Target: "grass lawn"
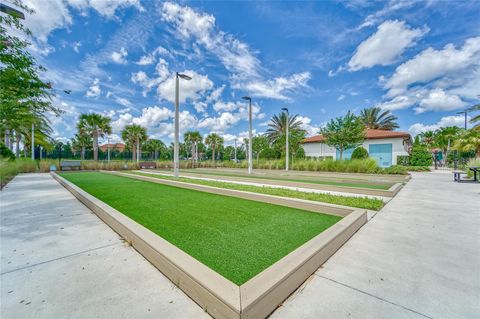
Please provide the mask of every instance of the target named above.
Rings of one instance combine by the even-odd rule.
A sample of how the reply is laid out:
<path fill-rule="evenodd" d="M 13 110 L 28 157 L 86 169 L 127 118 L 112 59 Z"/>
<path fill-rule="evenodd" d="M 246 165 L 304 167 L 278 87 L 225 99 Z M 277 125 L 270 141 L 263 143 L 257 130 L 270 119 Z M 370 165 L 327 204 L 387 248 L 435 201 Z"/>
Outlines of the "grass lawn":
<path fill-rule="evenodd" d="M 241 285 L 263 270 L 340 220 L 341 217 L 302 210 L 209 193 L 185 189 L 96 172 L 83 172 L 79 173 L 64 173 L 60 175 L 81 188 L 149 229 L 236 284 Z"/>
<path fill-rule="evenodd" d="M 188 173 L 198 174 L 219 176 L 234 177 L 238 177 L 256 179 L 270 180 L 274 181 L 277 180 L 279 181 L 296 182 L 325 185 L 350 187 L 388 190 L 394 183 L 367 183 L 355 181 L 338 181 L 326 180 L 310 179 L 294 178 L 280 177 L 266 176 L 252 175 L 229 173 L 201 172 L 193 170 L 187 170 Z"/>
<path fill-rule="evenodd" d="M 204 180 L 182 177 L 176 179 L 172 176 L 134 172 L 127 172 L 127 173 L 163 179 L 170 180 L 177 180 L 190 183 L 195 184 L 204 185 L 222 188 L 226 188 L 235 190 L 246 191 L 264 194 L 286 197 L 303 199 L 334 204 L 380 211 L 384 204 L 382 200 L 373 198 L 336 195 L 304 192 L 293 190 L 263 186 L 244 185 L 225 182 Z"/>

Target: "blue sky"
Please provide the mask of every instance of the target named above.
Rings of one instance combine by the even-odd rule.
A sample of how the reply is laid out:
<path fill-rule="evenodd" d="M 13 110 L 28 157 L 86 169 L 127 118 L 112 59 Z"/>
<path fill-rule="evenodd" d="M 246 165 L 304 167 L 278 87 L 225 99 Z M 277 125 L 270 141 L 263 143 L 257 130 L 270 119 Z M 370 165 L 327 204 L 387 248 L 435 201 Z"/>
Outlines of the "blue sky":
<path fill-rule="evenodd" d="M 125 125 L 135 123 L 147 127 L 149 135 L 168 142 L 172 139 L 173 125 L 174 71 L 190 74 L 194 80 L 181 83 L 181 132 L 198 128 L 202 133 L 219 132 L 229 144 L 237 137 L 244 137 L 248 126 L 246 106 L 241 97 L 249 94 L 254 100 L 254 127 L 257 133 L 263 132 L 270 117 L 284 107 L 301 116 L 305 128 L 313 135 L 323 123 L 350 110 L 358 113 L 363 107 L 377 106 L 390 110 L 399 117 L 400 129 L 416 134 L 422 131 L 448 125 L 463 125 L 463 116 L 454 114 L 479 101 L 480 90 L 480 1 L 396 1 L 246 2 L 219 1 L 165 2 L 130 0 L 29 0 L 25 3 L 37 11 L 26 19 L 26 24 L 33 32 L 31 51 L 48 70 L 44 76 L 55 84 L 56 89 L 72 89 L 72 95 L 58 94 L 54 102 L 66 112 L 61 118 L 52 118 L 56 138 L 65 139 L 74 136 L 76 119 L 80 113 L 95 112 L 106 114 L 112 118 L 113 129 L 112 140 L 118 140 L 119 133 Z"/>

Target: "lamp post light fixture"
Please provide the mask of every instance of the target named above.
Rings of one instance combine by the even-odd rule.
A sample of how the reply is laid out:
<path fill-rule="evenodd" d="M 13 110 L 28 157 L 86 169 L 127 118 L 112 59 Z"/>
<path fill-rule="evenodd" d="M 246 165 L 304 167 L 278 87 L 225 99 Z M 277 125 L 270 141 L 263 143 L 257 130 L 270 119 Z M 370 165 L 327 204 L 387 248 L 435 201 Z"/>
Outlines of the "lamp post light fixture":
<path fill-rule="evenodd" d="M 289 169 L 289 112 L 288 108 L 282 108 L 282 112 L 283 110 L 286 114 L 286 163 L 285 170 L 288 171 Z"/>
<path fill-rule="evenodd" d="M 179 77 L 185 80 L 189 80 L 193 79 L 190 76 L 176 72 L 175 93 L 175 112 L 174 135 L 174 176 L 178 178 L 179 176 Z"/>
<path fill-rule="evenodd" d="M 248 174 L 252 174 L 252 168 L 253 164 L 252 157 L 252 111 L 252 101 L 251 97 L 247 96 L 245 96 L 241 98 L 248 101 L 249 101 L 249 109 L 248 113 L 249 119 L 249 134 L 248 153 Z"/>

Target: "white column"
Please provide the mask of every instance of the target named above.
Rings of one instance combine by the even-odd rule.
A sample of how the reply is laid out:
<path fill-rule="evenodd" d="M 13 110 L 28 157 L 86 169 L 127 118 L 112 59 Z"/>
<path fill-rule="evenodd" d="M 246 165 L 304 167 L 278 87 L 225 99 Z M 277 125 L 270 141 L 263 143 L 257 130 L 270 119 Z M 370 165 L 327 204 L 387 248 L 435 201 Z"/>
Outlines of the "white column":
<path fill-rule="evenodd" d="M 174 134 L 174 176 L 177 177 L 179 176 L 179 77 L 177 73 L 176 77 L 175 88 L 175 113 Z"/>
<path fill-rule="evenodd" d="M 287 111 L 286 116 L 287 116 L 286 127 L 286 165 L 285 170 L 288 171 L 289 169 L 289 114 Z"/>
<path fill-rule="evenodd" d="M 252 158 L 252 143 L 253 145 L 252 138 L 252 102 L 250 98 L 249 103 L 249 136 L 248 155 L 248 174 L 251 174 L 252 172 L 253 163 Z"/>

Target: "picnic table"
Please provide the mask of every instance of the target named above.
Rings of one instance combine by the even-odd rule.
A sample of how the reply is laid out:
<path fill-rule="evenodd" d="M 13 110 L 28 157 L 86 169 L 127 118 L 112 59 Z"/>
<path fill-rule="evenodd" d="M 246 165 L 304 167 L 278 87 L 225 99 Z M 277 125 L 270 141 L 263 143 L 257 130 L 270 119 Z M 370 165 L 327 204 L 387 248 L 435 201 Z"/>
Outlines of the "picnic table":
<path fill-rule="evenodd" d="M 474 179 L 472 180 L 477 181 L 478 181 L 477 174 L 479 171 L 480 173 L 480 166 L 471 166 L 470 165 L 469 170 L 473 171 L 474 175 Z"/>

